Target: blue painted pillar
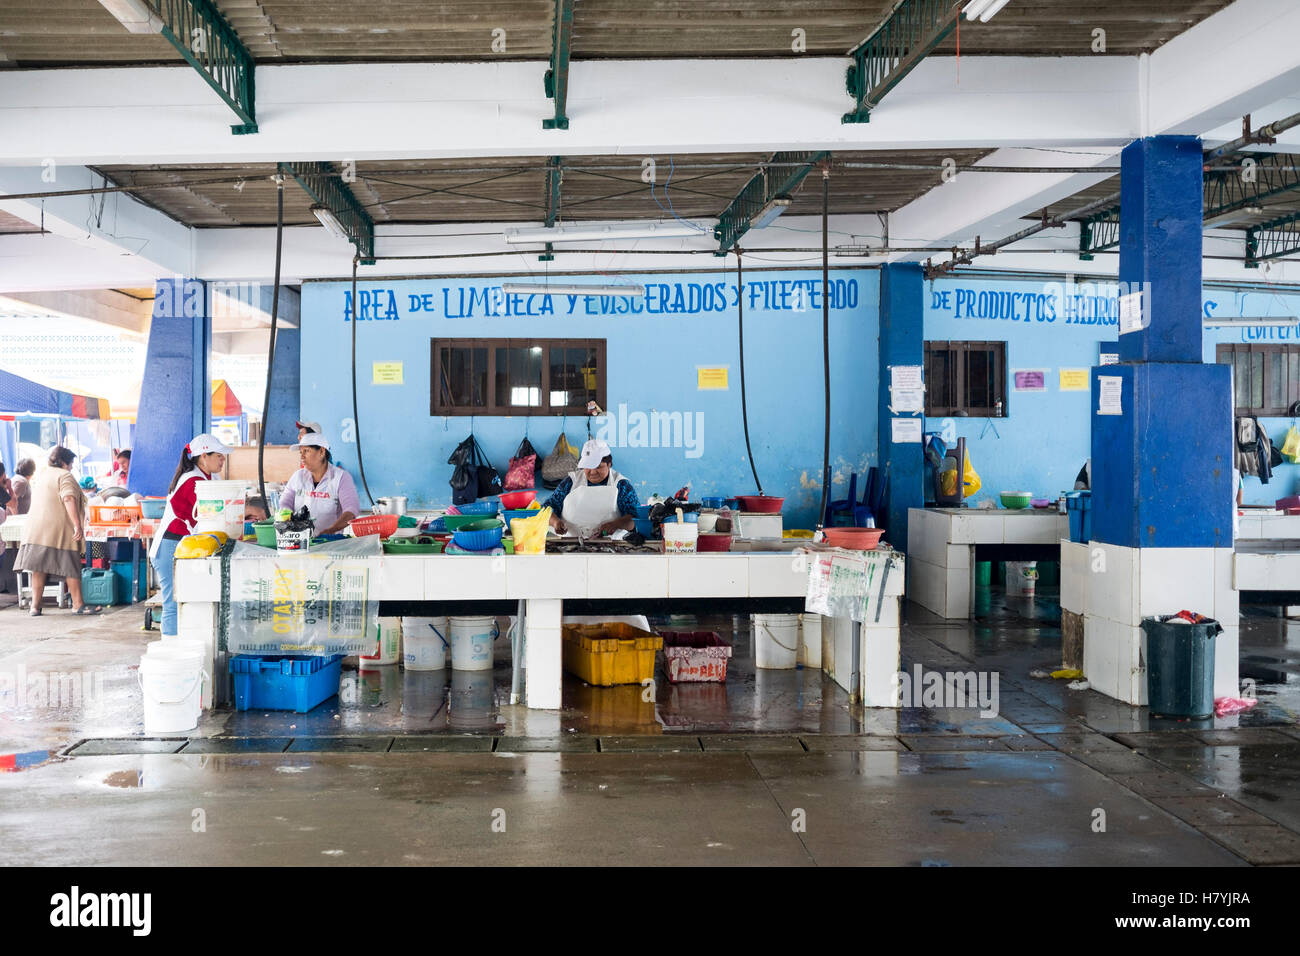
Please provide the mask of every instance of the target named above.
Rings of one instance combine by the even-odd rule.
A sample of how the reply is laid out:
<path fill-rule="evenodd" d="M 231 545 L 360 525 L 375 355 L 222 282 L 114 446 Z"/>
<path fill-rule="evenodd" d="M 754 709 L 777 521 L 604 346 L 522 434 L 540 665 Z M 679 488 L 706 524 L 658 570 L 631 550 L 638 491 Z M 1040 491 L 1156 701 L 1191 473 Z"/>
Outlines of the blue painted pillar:
<path fill-rule="evenodd" d="M 142 382 L 128 490 L 147 495 L 165 495 L 183 447 L 195 435 L 208 430 L 211 410 L 209 360 L 211 337 L 211 316 L 207 283 L 194 279 L 160 279 L 157 285 L 148 343 L 145 372 Z"/>
<path fill-rule="evenodd" d="M 266 443 L 272 445 L 289 445 L 297 440 L 298 429 L 295 424 L 299 417 L 301 336 L 300 329 L 280 327 L 277 332 L 273 367 L 271 371 L 271 384 L 269 408 L 264 411 L 264 421 L 266 428 Z"/>
<path fill-rule="evenodd" d="M 918 443 L 895 444 L 892 440 L 890 401 L 890 366 L 922 366 L 924 361 L 923 312 L 924 302 L 923 271 L 919 263 L 898 263 L 885 265 L 881 268 L 878 421 L 878 464 L 880 477 L 888 476 L 889 488 L 884 504 L 884 514 L 876 516 L 877 524 L 887 529 L 886 539 L 898 550 L 905 551 L 907 546 L 907 510 L 924 506 L 923 485 L 924 467 L 923 446 Z"/>
<path fill-rule="evenodd" d="M 1202 153 L 1199 139 L 1171 135 L 1137 141 L 1124 148 L 1121 163 L 1120 293 L 1143 291 L 1150 327 L 1119 335 L 1120 364 L 1092 369 L 1091 411 L 1093 540 L 1131 548 L 1232 547 L 1232 409 L 1229 366 L 1202 363 L 1201 285 Z M 1120 414 L 1099 414 L 1101 379 L 1119 378 Z"/>

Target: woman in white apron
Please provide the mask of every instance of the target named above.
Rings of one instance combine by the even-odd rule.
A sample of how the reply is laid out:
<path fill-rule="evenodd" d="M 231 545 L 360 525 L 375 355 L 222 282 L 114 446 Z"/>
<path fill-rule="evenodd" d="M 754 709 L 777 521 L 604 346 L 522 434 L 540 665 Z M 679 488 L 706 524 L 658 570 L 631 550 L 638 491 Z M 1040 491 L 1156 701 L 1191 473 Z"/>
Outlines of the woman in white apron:
<path fill-rule="evenodd" d="M 164 515 L 157 527 L 150 550 L 149 555 L 160 585 L 162 601 L 162 633 L 164 637 L 177 636 L 177 609 L 173 588 L 175 551 L 181 539 L 193 532 L 196 521 L 197 491 L 195 482 L 209 480 L 222 469 L 229 448 L 209 434 L 200 434 L 182 449 L 179 463 L 170 484 Z"/>
<path fill-rule="evenodd" d="M 314 535 L 339 533 L 362 512 L 354 481 L 348 472 L 333 464 L 328 439 L 317 433 L 306 433 L 291 448 L 299 451 L 302 466 L 290 479 L 280 497 L 280 507 L 296 510 L 306 505 L 314 521 Z"/>
<path fill-rule="evenodd" d="M 583 447 L 577 469 L 556 488 L 545 505 L 552 508 L 551 526 L 561 534 L 572 534 L 584 538 L 613 533 L 620 530 L 632 531 L 639 502 L 631 483 L 612 468 L 612 456 L 608 444 L 598 439 L 591 439 Z"/>

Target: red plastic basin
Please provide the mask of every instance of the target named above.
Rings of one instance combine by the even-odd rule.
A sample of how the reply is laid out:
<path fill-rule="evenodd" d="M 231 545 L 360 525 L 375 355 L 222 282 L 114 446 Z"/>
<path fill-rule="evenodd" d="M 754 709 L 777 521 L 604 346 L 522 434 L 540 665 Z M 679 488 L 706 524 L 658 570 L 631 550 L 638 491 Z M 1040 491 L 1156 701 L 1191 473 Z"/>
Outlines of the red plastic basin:
<path fill-rule="evenodd" d="M 529 489 L 502 493 L 499 497 L 504 510 L 520 510 L 525 509 L 536 499 L 537 493 L 536 489 Z"/>
<path fill-rule="evenodd" d="M 824 528 L 824 534 L 827 542 L 835 547 L 858 550 L 871 550 L 875 549 L 884 533 L 884 529 L 876 528 Z"/>
<path fill-rule="evenodd" d="M 741 511 L 753 513 L 780 513 L 784 502 L 784 498 L 764 495 L 757 495 L 753 496 L 737 496 Z"/>

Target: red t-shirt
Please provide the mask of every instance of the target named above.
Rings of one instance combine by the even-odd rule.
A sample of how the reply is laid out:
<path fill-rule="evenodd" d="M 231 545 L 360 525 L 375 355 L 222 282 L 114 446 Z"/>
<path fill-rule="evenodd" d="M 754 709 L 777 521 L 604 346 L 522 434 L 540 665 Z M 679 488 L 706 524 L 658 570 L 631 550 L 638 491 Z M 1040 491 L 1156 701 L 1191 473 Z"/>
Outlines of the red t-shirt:
<path fill-rule="evenodd" d="M 197 496 L 195 485 L 197 480 L 211 480 L 200 471 L 197 478 L 193 480 L 185 479 L 170 496 L 169 500 L 173 512 L 176 516 L 167 527 L 166 532 L 184 536 L 191 533 L 193 522 L 191 517 L 195 511 Z"/>

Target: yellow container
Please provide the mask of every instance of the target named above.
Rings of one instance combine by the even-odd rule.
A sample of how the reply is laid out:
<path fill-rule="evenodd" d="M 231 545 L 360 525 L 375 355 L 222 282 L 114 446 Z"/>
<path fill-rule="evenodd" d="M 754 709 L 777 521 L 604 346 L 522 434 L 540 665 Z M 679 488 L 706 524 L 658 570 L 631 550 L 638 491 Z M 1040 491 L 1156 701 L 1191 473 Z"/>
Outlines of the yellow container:
<path fill-rule="evenodd" d="M 639 684 L 653 679 L 656 653 L 663 645 L 663 638 L 623 623 L 619 622 L 602 625 L 563 625 L 563 664 L 565 669 L 590 684 L 605 687 L 624 684 Z"/>

